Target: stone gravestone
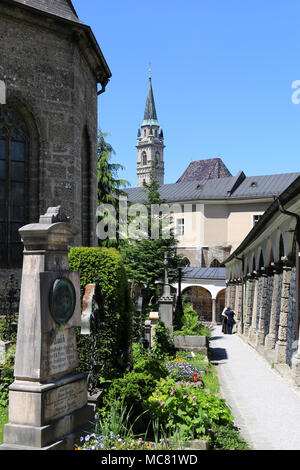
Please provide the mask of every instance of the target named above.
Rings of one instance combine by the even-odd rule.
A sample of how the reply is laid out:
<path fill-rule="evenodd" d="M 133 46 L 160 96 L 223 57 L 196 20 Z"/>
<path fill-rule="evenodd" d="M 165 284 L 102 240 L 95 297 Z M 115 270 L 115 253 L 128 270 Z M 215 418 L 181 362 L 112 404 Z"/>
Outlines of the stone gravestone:
<path fill-rule="evenodd" d="M 170 287 L 168 279 L 168 254 L 169 253 L 165 252 L 164 259 L 164 283 L 162 296 L 160 297 L 158 302 L 159 304 L 159 318 L 165 325 L 169 330 L 170 333 L 173 333 L 174 325 L 173 319 L 173 315 L 174 297 L 170 291 Z"/>
<path fill-rule="evenodd" d="M 72 242 L 77 231 L 60 212 L 60 208 L 50 208 L 37 224 L 26 225 L 19 230 L 25 248 L 24 253 L 14 376 L 15 380 L 10 387 L 9 398 L 9 423 L 5 425 L 3 444 L 0 449 L 5 450 L 23 449 L 27 450 L 72 449 L 79 436 L 94 418 L 93 409 L 87 405 L 87 385 L 86 374 L 77 371 L 78 362 L 75 327 L 81 327 L 80 291 L 79 274 L 68 270 L 68 247 Z"/>

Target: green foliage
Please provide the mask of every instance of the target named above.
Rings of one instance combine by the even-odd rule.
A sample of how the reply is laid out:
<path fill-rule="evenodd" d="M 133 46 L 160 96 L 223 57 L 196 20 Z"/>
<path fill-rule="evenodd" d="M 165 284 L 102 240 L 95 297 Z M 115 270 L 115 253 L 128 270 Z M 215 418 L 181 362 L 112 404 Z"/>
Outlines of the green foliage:
<path fill-rule="evenodd" d="M 210 450 L 250 450 L 248 443 L 242 438 L 238 431 L 234 427 L 233 425 L 222 426 L 218 426 L 213 423 L 212 429 L 210 435 Z"/>
<path fill-rule="evenodd" d="M 108 237 L 104 240 L 99 239 L 99 245 L 108 247 L 111 246 L 118 247 L 120 242 L 118 230 L 118 223 L 119 215 L 118 211 L 119 205 L 118 197 L 122 195 L 126 196 L 126 193 L 121 189 L 129 186 L 129 181 L 118 178 L 118 172 L 125 169 L 122 165 L 110 162 L 115 152 L 111 145 L 105 140 L 107 134 L 103 133 L 99 129 L 98 138 L 97 161 L 98 198 L 98 207 L 102 204 L 109 204 L 114 208 L 115 212 L 114 213 L 104 212 L 100 219 L 104 217 L 116 230 L 115 237 Z"/>
<path fill-rule="evenodd" d="M 164 428 L 168 431 L 179 429 L 187 439 L 191 439 L 202 438 L 209 435 L 212 424 L 221 425 L 229 425 L 233 420 L 231 413 L 224 400 L 195 387 L 183 386 L 178 386 L 172 378 L 161 379 L 154 392 L 148 400 L 150 415 L 152 419 L 158 419 Z"/>
<path fill-rule="evenodd" d="M 151 375 L 154 379 L 158 381 L 159 379 L 163 377 L 167 377 L 168 373 L 168 369 L 162 361 L 156 357 L 153 357 L 149 356 L 151 357 L 146 357 L 142 359 L 135 364 L 133 368 L 133 371 L 138 373 L 142 373 L 146 375 Z"/>
<path fill-rule="evenodd" d="M 153 348 L 153 354 L 161 359 L 165 359 L 169 356 L 174 355 L 176 350 L 174 346 L 168 329 L 160 319 L 158 321 L 154 329 Z"/>
<path fill-rule="evenodd" d="M 0 444 L 2 444 L 3 440 L 3 432 L 4 426 L 8 421 L 8 406 L 4 407 L 3 408 L 0 404 Z"/>
<path fill-rule="evenodd" d="M 117 401 L 121 402 L 131 413 L 130 420 L 136 432 L 144 432 L 147 427 L 149 422 L 149 418 L 147 414 L 147 402 L 148 398 L 154 391 L 157 382 L 151 374 L 146 375 L 141 372 L 132 371 L 127 373 L 121 378 L 113 380 L 107 394 L 104 398 L 104 406 L 109 407 L 112 402 Z"/>
<path fill-rule="evenodd" d="M 126 274 L 119 252 L 113 248 L 89 248 L 77 247 L 71 249 L 69 255 L 69 265 L 71 271 L 79 271 L 80 277 L 81 296 L 83 296 L 86 285 L 90 283 L 98 283 L 101 291 L 102 302 L 98 300 L 101 305 L 101 326 L 95 336 L 95 346 L 93 359 L 89 354 L 89 336 L 78 334 L 78 351 L 81 370 L 88 371 L 92 360 L 97 364 L 99 373 L 104 378 L 109 379 L 123 373 L 128 366 L 130 358 L 131 328 L 132 321 L 131 317 L 132 307 Z"/>
<path fill-rule="evenodd" d="M 120 246 L 120 248 L 128 274 L 130 280 L 136 284 L 145 286 L 149 293 L 148 298 L 146 300 L 147 304 L 152 296 L 156 301 L 161 292 L 161 285 L 158 285 L 158 281 L 162 281 L 164 274 L 164 253 L 168 251 L 169 269 L 169 278 L 170 282 L 177 277 L 177 270 L 179 266 L 185 266 L 189 261 L 181 255 L 177 255 L 176 249 L 177 241 L 174 236 L 173 230 L 171 229 L 168 237 L 164 238 L 162 231 L 163 222 L 165 217 L 167 217 L 166 226 L 172 222 L 171 217 L 162 215 L 154 220 L 151 216 L 151 205 L 160 205 L 166 203 L 160 198 L 159 189 L 159 185 L 155 175 L 156 166 L 154 166 L 151 173 L 149 184 L 144 183 L 145 197 L 144 203 L 148 211 L 147 221 L 148 229 L 148 233 L 145 233 L 145 238 L 138 240 L 130 239 L 125 243 Z M 157 236 L 152 239 L 151 227 L 155 224 L 158 230 Z"/>
<path fill-rule="evenodd" d="M 193 308 L 192 304 L 189 303 L 184 306 L 184 314 L 182 318 L 182 326 L 180 330 L 174 331 L 174 335 L 193 335 L 206 336 L 210 336 L 210 330 L 202 325 L 199 321 L 197 312 Z"/>
<path fill-rule="evenodd" d="M 12 345 L 7 352 L 6 355 L 4 364 L 0 364 L 0 407 L 6 407 L 8 404 L 9 391 L 9 387 L 14 380 L 14 366 L 16 346 Z"/>

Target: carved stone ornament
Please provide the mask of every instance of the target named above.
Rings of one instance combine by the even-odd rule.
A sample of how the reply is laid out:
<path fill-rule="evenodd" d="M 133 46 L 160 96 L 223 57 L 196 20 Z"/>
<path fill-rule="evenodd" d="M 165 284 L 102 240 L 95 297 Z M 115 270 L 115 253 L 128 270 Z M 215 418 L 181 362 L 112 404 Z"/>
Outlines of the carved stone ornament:
<path fill-rule="evenodd" d="M 64 214 L 61 209 L 61 205 L 56 207 L 49 207 L 47 210 L 46 214 L 40 216 L 39 223 L 46 224 L 50 224 L 60 222 L 69 222 L 69 217 Z"/>

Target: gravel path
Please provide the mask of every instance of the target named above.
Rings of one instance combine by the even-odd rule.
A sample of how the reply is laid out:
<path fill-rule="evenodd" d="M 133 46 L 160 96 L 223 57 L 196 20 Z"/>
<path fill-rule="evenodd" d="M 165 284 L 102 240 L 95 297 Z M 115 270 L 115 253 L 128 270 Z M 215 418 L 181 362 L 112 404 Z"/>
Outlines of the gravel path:
<path fill-rule="evenodd" d="M 271 368 L 270 364 L 251 347 L 235 334 L 231 335 L 224 335 L 221 331 L 221 327 L 217 326 L 213 330 L 210 345 L 212 353 L 212 360 L 216 365 L 221 387 L 221 392 L 227 403 L 231 407 L 236 426 L 240 428 L 241 434 L 254 450 L 300 450 L 300 390 L 282 377 Z"/>

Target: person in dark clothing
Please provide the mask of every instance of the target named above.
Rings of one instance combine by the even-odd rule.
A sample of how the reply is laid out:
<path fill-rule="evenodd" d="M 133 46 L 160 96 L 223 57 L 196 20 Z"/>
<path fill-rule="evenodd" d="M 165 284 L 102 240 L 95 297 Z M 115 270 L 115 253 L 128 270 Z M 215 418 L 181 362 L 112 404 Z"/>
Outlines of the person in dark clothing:
<path fill-rule="evenodd" d="M 224 313 L 226 319 L 227 327 L 227 332 L 228 334 L 232 334 L 232 328 L 235 322 L 234 319 L 234 313 L 229 306 L 226 310 Z"/>
<path fill-rule="evenodd" d="M 224 309 L 221 315 L 222 315 L 222 332 L 225 334 L 227 334 L 227 317 L 226 319 L 225 314 L 226 308 L 224 308 Z"/>

